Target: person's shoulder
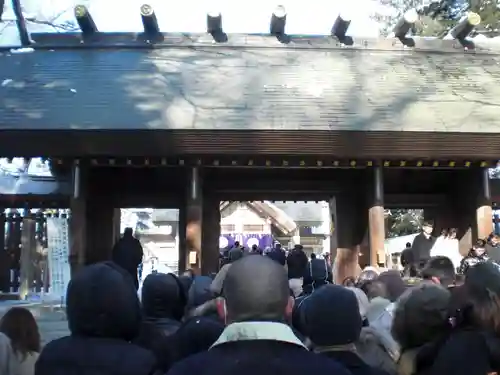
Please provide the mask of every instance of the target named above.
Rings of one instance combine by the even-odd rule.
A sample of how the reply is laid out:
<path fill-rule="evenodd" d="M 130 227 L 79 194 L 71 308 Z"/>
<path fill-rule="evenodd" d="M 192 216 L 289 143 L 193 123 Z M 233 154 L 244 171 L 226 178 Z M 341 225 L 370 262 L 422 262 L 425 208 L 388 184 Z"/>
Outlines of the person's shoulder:
<path fill-rule="evenodd" d="M 51 350 L 60 350 L 68 346 L 70 346 L 72 341 L 73 341 L 71 336 L 63 336 L 63 337 L 53 340 L 44 345 L 41 353 L 53 351 Z"/>
<path fill-rule="evenodd" d="M 481 353 L 486 352 L 486 341 L 484 336 L 481 332 L 473 330 L 457 330 L 456 332 L 452 333 L 446 342 L 442 347 L 439 353 L 439 358 L 443 357 L 448 358 L 452 357 L 461 358 L 465 357 L 469 358 L 473 353 Z"/>
<path fill-rule="evenodd" d="M 304 349 L 294 351 L 294 355 L 291 359 L 291 364 L 296 368 L 303 366 L 307 368 L 309 373 L 328 373 L 338 375 L 351 375 L 350 371 L 344 367 L 341 363 L 334 359 L 325 356 L 319 355 L 308 350 Z"/>
<path fill-rule="evenodd" d="M 213 357 L 209 351 L 201 352 L 202 353 L 195 354 L 175 363 L 170 369 L 167 373 L 167 375 L 172 375 L 197 374 L 199 375 L 204 373 L 203 369 L 207 369 L 211 368 L 210 363 L 213 359 Z"/>

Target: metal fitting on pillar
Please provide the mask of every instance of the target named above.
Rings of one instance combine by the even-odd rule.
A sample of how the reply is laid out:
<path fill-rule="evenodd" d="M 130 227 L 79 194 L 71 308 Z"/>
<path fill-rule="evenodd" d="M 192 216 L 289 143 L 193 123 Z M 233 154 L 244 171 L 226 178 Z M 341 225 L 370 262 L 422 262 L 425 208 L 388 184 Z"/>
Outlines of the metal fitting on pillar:
<path fill-rule="evenodd" d="M 490 181 L 489 172 L 488 168 L 482 168 L 481 173 L 481 190 L 482 188 L 481 194 L 481 198 L 486 202 L 490 202 L 491 200 L 491 196 Z"/>
<path fill-rule="evenodd" d="M 81 191 L 81 172 L 80 167 L 79 165 L 75 165 L 73 171 L 73 198 L 75 198 L 76 199 L 80 197 Z"/>
<path fill-rule="evenodd" d="M 200 195 L 200 181 L 199 170 L 196 166 L 191 169 L 190 191 L 190 198 L 192 201 L 196 201 L 200 198 L 199 193 Z"/>
<path fill-rule="evenodd" d="M 383 178 L 383 171 L 382 167 L 379 166 L 374 168 L 374 205 L 381 206 L 383 206 L 384 197 Z"/>

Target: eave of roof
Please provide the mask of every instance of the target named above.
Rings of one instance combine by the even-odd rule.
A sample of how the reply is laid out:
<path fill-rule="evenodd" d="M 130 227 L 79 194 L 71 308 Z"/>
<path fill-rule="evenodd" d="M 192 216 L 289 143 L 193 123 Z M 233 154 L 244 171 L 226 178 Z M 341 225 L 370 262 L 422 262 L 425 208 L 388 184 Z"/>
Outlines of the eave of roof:
<path fill-rule="evenodd" d="M 223 43 L 215 43 L 213 37 L 206 33 L 162 33 L 153 38 L 143 33 L 129 32 L 99 32 L 89 37 L 85 37 L 79 32 L 52 33 L 42 32 L 29 33 L 33 42 L 31 46 L 37 49 L 98 49 L 137 48 L 141 49 L 182 48 L 200 48 L 225 49 L 229 48 L 244 49 L 276 48 L 287 49 L 308 49 L 337 50 L 341 49 L 386 51 L 391 52 L 408 51 L 440 53 L 463 53 L 467 52 L 480 53 L 500 53 L 500 43 L 492 39 L 485 38 L 461 41 L 431 37 L 415 37 L 409 38 L 404 42 L 395 38 L 376 38 L 354 37 L 348 45 L 331 36 L 319 35 L 300 35 L 290 34 L 285 38 L 280 38 L 267 34 L 228 34 L 228 40 Z"/>
<path fill-rule="evenodd" d="M 293 219 L 286 214 L 285 212 L 269 202 L 250 201 L 244 203 L 259 216 L 265 219 L 269 218 L 278 228 L 280 230 L 285 234 L 289 234 L 296 230 L 297 226 Z M 220 208 L 221 212 L 229 208 L 235 202 L 221 201 Z"/>
<path fill-rule="evenodd" d="M 14 176 L 4 173 L 0 173 L 0 196 L 8 196 L 12 195 L 19 196 L 29 196 L 33 195 L 38 196 L 70 196 L 72 190 L 70 181 L 62 181 L 50 178 L 40 178 L 24 175 L 18 176 Z"/>

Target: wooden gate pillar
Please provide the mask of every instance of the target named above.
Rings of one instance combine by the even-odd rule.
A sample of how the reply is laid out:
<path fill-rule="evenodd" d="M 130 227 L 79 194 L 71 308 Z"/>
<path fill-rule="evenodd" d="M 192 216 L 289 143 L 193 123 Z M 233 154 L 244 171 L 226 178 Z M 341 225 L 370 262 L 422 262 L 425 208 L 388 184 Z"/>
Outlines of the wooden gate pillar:
<path fill-rule="evenodd" d="M 482 168 L 478 180 L 478 195 L 476 207 L 476 215 L 477 237 L 479 238 L 486 239 L 493 231 L 493 225 L 492 221 L 493 215 L 489 173 L 488 168 Z"/>
<path fill-rule="evenodd" d="M 373 190 L 371 204 L 368 215 L 369 229 L 369 242 L 370 246 L 369 259 L 369 264 L 372 266 L 376 266 L 380 263 L 385 263 L 385 228 L 384 205 L 384 195 L 383 172 L 382 167 L 378 166 L 373 169 Z"/>
<path fill-rule="evenodd" d="M 179 207 L 178 230 L 178 271 L 179 275 L 183 273 L 187 268 L 188 256 L 187 241 L 186 237 L 187 217 L 187 208 L 185 204 L 183 204 Z"/>
<path fill-rule="evenodd" d="M 185 241 L 181 240 L 180 243 L 185 245 L 185 250 L 183 256 L 186 258 L 179 262 L 184 263 L 186 268 L 190 268 L 199 274 L 201 271 L 201 253 L 202 231 L 203 209 L 203 201 L 202 176 L 198 167 L 192 167 L 187 172 L 187 188 L 186 201 L 184 207 L 180 207 L 182 212 L 180 215 L 186 228 L 181 233 L 185 235 Z"/>
<path fill-rule="evenodd" d="M 220 222 L 221 219 L 220 214 L 220 200 L 214 197 L 205 195 L 203 201 L 202 224 L 201 261 L 201 271 L 203 275 L 208 275 L 211 273 L 218 271 L 220 250 L 219 252 Z"/>
<path fill-rule="evenodd" d="M 73 170 L 73 195 L 70 202 L 69 236 L 70 246 L 70 254 L 69 259 L 71 274 L 72 275 L 85 264 L 87 232 L 86 206 L 87 186 L 87 179 L 88 175 L 87 170 L 83 167 L 76 165 Z"/>
<path fill-rule="evenodd" d="M 217 272 L 219 260 L 220 210 L 220 203 L 218 199 L 207 193 L 203 183 L 202 170 L 198 167 L 193 167 L 187 170 L 186 196 L 185 203 L 179 208 L 179 271 L 181 272 L 187 269 L 193 269 L 196 273 L 207 275 L 213 272 Z"/>
<path fill-rule="evenodd" d="M 86 249 L 87 231 L 86 208 L 86 200 L 83 198 L 72 198 L 70 202 L 69 236 L 70 244 L 70 251 L 69 260 L 71 272 L 72 276 L 86 263 Z"/>
<path fill-rule="evenodd" d="M 336 259 L 337 250 L 338 246 L 337 229 L 337 220 L 336 199 L 335 197 L 331 197 L 328 202 L 330 214 L 331 223 L 330 228 L 330 264 Z"/>
<path fill-rule="evenodd" d="M 10 258 L 6 248 L 5 238 L 6 232 L 5 233 L 6 216 L 4 212 L 4 208 L 0 207 L 0 292 L 8 293 L 10 289 Z"/>
<path fill-rule="evenodd" d="M 361 245 L 366 232 L 368 219 L 365 190 L 361 191 L 353 188 L 344 191 L 336 196 L 336 216 L 335 229 L 337 245 L 337 249 L 334 264 L 335 281 L 340 284 L 346 277 L 357 276 L 360 270 L 358 261 Z"/>

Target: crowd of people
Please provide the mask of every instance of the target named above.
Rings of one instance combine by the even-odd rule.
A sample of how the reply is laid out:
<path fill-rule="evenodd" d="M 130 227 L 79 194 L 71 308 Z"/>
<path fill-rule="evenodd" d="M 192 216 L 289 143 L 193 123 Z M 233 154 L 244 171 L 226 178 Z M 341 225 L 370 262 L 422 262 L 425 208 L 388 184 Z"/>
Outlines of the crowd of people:
<path fill-rule="evenodd" d="M 500 369 L 500 271 L 496 264 L 485 256 L 480 259 L 479 242 L 472 249 L 475 262 L 466 257 L 457 265 L 447 254 L 430 255 L 430 235 L 416 241 L 403 256 L 405 271 L 391 270 L 382 272 L 371 266 L 337 284 L 328 258 L 307 255 L 299 244 L 287 252 L 278 245 L 266 253 L 236 246 L 223 253 L 223 265 L 214 277 L 197 275 L 190 269 L 180 275 L 157 273 L 146 276 L 139 296 L 132 272 L 111 261 L 88 265 L 75 274 L 68 286 L 66 311 L 70 335 L 50 342 L 42 348 L 35 320 L 28 310 L 17 308 L 10 310 L 0 321 L 0 375 L 67 375 L 74 374 L 97 375 L 277 375 L 321 374 L 350 375 L 476 375 L 496 374 Z"/>
<path fill-rule="evenodd" d="M 433 223 L 429 221 L 424 221 L 421 232 L 414 239 L 413 243 L 407 243 L 406 247 L 401 254 L 401 263 L 405 271 L 405 274 L 411 276 L 417 275 L 419 271 L 431 257 L 440 256 L 445 256 L 451 260 L 456 270 L 460 274 L 465 274 L 468 268 L 479 263 L 491 261 L 495 264 L 500 264 L 500 237 L 492 232 L 487 238 L 477 240 L 464 257 L 461 253 L 459 241 L 457 238 L 457 231 L 455 228 L 447 229 L 443 229 L 437 238 L 432 235 L 434 230 Z"/>

